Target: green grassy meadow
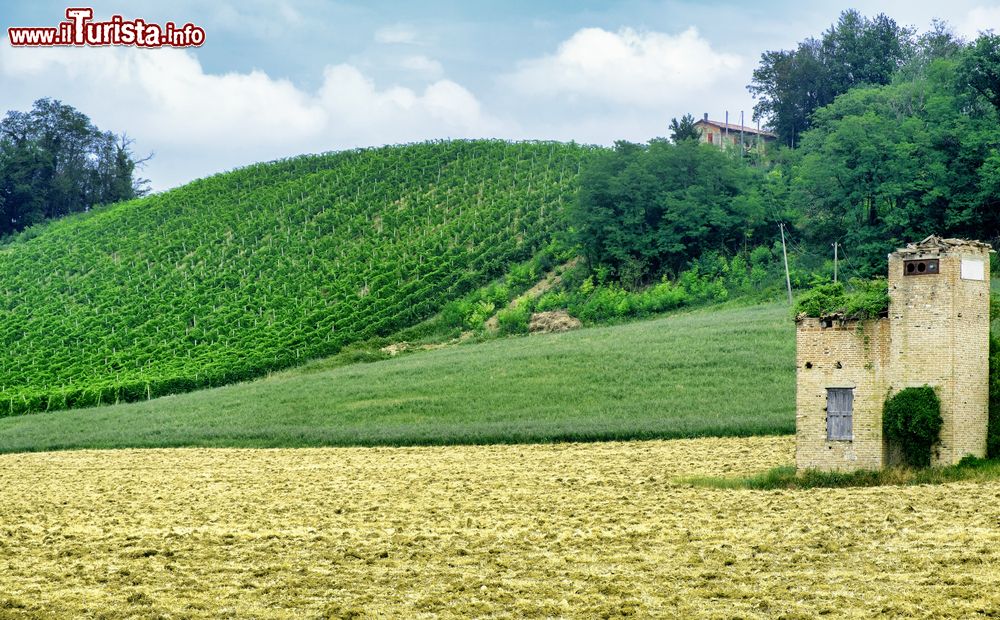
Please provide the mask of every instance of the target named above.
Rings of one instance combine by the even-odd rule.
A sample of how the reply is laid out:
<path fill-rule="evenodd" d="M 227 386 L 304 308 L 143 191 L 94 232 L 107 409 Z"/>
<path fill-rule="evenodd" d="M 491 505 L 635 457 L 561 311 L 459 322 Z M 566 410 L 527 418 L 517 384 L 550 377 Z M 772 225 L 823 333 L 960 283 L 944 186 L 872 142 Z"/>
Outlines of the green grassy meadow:
<path fill-rule="evenodd" d="M 0 418 L 0 452 L 93 448 L 201 446 L 284 447 L 335 445 L 400 445 L 505 443 L 782 434 L 794 431 L 794 327 L 785 305 L 776 303 L 749 307 L 707 308 L 639 322 L 553 334 L 508 338 L 405 354 L 383 361 L 327 367 L 320 363 L 277 373 L 260 380 L 128 404 Z"/>

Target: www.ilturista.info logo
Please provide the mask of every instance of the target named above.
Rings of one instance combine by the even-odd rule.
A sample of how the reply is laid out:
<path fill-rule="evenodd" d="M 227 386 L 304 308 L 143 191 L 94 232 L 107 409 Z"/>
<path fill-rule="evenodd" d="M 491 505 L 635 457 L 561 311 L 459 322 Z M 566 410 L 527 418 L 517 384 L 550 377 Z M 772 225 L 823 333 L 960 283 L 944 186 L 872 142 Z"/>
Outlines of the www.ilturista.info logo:
<path fill-rule="evenodd" d="M 162 25 L 146 22 L 141 19 L 126 20 L 120 15 L 113 15 L 109 21 L 93 22 L 93 8 L 67 8 L 65 12 L 67 20 L 54 27 L 8 27 L 8 37 L 12 46 L 26 47 L 37 46 L 134 46 L 151 48 L 166 47 L 199 47 L 205 42 L 205 30 L 190 23 L 180 26 L 171 21 Z"/>

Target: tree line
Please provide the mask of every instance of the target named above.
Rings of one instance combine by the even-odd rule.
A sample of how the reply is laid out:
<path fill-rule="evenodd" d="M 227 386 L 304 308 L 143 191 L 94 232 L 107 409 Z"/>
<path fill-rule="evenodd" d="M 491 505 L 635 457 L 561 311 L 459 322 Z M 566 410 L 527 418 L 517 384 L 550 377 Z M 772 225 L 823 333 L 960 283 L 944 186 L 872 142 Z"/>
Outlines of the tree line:
<path fill-rule="evenodd" d="M 814 256 L 816 271 L 830 271 L 831 243 L 838 242 L 849 256 L 852 275 L 884 274 L 886 254 L 895 247 L 931 234 L 995 241 L 1000 237 L 1000 36 L 987 31 L 972 41 L 964 40 L 938 20 L 924 33 L 900 26 L 884 14 L 871 18 L 847 10 L 822 36 L 805 39 L 793 50 L 765 51 L 748 88 L 759 99 L 754 114 L 778 135 L 780 144 L 769 149 L 764 161 L 747 159 L 746 154 L 698 143 L 690 114 L 670 123 L 671 140 L 658 139 L 642 145 L 619 142 L 612 150 L 596 155 L 581 176 L 580 196 L 571 212 L 571 225 L 592 266 L 606 269 L 625 285 L 652 281 L 663 274 L 674 274 L 709 251 L 731 256 L 774 243 L 780 221 L 788 224 L 802 254 Z"/>
<path fill-rule="evenodd" d="M 9 111 L 0 123 L 0 235 L 6 235 L 47 219 L 88 210 L 93 206 L 130 199 L 147 193 L 148 182 L 137 176 L 137 170 L 148 158 L 138 159 L 132 151 L 132 140 L 124 134 L 119 135 L 98 129 L 86 115 L 59 101 L 45 98 L 36 100 L 30 112 Z"/>

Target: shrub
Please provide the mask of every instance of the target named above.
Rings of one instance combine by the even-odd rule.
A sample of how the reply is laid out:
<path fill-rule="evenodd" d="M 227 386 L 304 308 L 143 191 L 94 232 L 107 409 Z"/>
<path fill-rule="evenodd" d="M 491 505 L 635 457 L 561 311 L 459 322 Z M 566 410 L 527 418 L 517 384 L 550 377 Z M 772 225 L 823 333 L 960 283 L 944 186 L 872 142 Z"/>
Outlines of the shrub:
<path fill-rule="evenodd" d="M 849 283 L 853 290 L 846 295 L 844 301 L 844 315 L 853 318 L 868 319 L 875 318 L 887 312 L 889 306 L 888 285 L 886 278 L 881 277 L 868 280 L 851 279 Z"/>
<path fill-rule="evenodd" d="M 793 312 L 797 315 L 802 314 L 811 317 L 819 317 L 828 312 L 830 308 L 836 308 L 844 297 L 845 291 L 842 283 L 828 283 L 818 285 L 800 295 L 796 301 Z"/>
<path fill-rule="evenodd" d="M 659 283 L 650 287 L 638 295 L 636 305 L 639 311 L 643 313 L 656 313 L 679 307 L 687 301 L 687 295 L 683 289 L 673 285 L 668 280 L 664 279 Z"/>
<path fill-rule="evenodd" d="M 750 262 L 752 266 L 766 268 L 774 259 L 774 255 L 769 247 L 762 245 L 754 248 L 750 254 Z"/>
<path fill-rule="evenodd" d="M 927 467 L 930 463 L 931 449 L 938 440 L 943 423 L 940 410 L 940 400 L 932 388 L 928 386 L 906 388 L 886 400 L 883 411 L 883 432 L 890 442 L 900 448 L 907 464 L 916 467 Z"/>
<path fill-rule="evenodd" d="M 502 334 L 519 334 L 528 333 L 531 309 L 529 304 L 521 300 L 510 307 L 506 308 L 498 312 L 497 317 L 498 330 Z"/>
<path fill-rule="evenodd" d="M 631 291 L 637 290 L 641 287 L 644 277 L 649 269 L 646 261 L 630 257 L 623 260 L 618 270 L 618 274 L 619 280 L 624 287 Z"/>
<path fill-rule="evenodd" d="M 494 283 L 485 288 L 479 296 L 480 300 L 486 304 L 492 304 L 496 307 L 507 303 L 511 296 L 511 289 L 508 285 L 499 283 Z M 524 265 L 514 267 L 523 271 Z"/>
<path fill-rule="evenodd" d="M 987 437 L 987 457 L 992 458 L 1000 458 L 1000 341 L 991 335 L 990 340 L 989 369 L 989 417 Z"/>
<path fill-rule="evenodd" d="M 496 309 L 496 303 L 488 301 L 480 301 L 473 304 L 471 314 L 466 318 L 465 327 L 469 329 L 477 330 L 481 328 L 485 322 L 491 317 Z"/>
<path fill-rule="evenodd" d="M 630 296 L 628 292 L 613 285 L 596 287 L 582 304 L 572 304 L 569 309 L 570 313 L 584 321 L 593 322 L 602 320 L 622 318 L 629 315 L 631 311 Z"/>
<path fill-rule="evenodd" d="M 704 272 L 698 264 L 694 264 L 692 268 L 682 273 L 678 279 L 677 283 L 692 301 L 708 301 L 721 302 L 728 298 L 728 291 L 720 277 Z"/>
<path fill-rule="evenodd" d="M 799 296 L 794 307 L 794 314 L 804 314 L 810 317 L 820 317 L 835 314 L 842 314 L 849 319 L 873 319 L 888 311 L 889 301 L 887 282 L 885 278 L 877 278 L 870 280 L 851 279 L 851 291 L 847 290 L 841 282 L 820 284 Z"/>
<path fill-rule="evenodd" d="M 444 306 L 441 313 L 443 322 L 450 327 L 457 327 L 461 328 L 465 326 L 466 318 L 472 314 L 472 303 L 467 300 L 461 299 L 450 302 Z"/>
<path fill-rule="evenodd" d="M 537 311 L 542 312 L 565 308 L 570 300 L 570 295 L 565 291 L 551 291 L 544 294 L 537 300 L 536 307 Z"/>
<path fill-rule="evenodd" d="M 539 275 L 536 270 L 536 265 L 529 262 L 513 266 L 510 270 L 506 277 L 506 283 L 510 288 L 521 289 L 531 286 L 537 282 Z"/>

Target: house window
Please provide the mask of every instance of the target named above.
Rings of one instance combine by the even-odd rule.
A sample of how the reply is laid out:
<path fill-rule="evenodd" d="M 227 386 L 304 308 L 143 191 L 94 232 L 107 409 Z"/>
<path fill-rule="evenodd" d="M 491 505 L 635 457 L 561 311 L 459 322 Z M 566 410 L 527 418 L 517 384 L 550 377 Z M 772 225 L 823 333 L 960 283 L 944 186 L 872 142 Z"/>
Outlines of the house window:
<path fill-rule="evenodd" d="M 708 132 L 707 137 L 708 144 L 709 143 L 713 143 L 714 141 L 714 135 L 712 132 Z"/>
<path fill-rule="evenodd" d="M 853 440 L 853 388 L 827 388 L 827 440 Z"/>

